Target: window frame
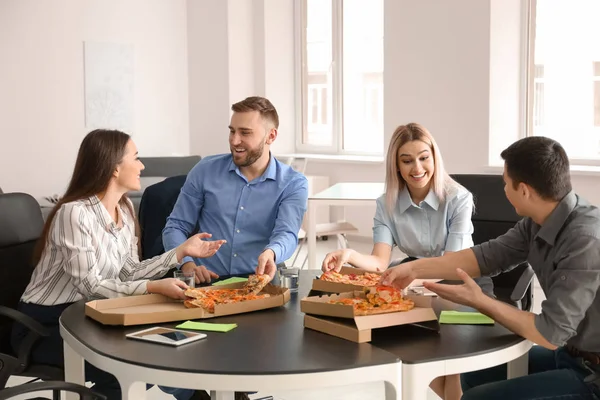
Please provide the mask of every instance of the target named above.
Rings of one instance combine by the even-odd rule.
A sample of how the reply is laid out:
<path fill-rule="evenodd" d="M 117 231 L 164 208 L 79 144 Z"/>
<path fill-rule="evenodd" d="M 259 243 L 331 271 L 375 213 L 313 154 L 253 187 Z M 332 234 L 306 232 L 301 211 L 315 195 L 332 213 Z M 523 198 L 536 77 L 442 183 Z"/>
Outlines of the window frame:
<path fill-rule="evenodd" d="M 361 156 L 383 156 L 385 152 L 385 142 L 381 152 L 365 152 L 351 151 L 344 149 L 343 114 L 343 0 L 319 0 L 322 1 L 331 1 L 332 7 L 332 59 L 331 63 L 332 87 L 331 115 L 332 119 L 332 142 L 331 146 L 304 143 L 308 132 L 308 113 L 307 106 L 308 86 L 305 82 L 309 79 L 307 68 L 307 40 L 306 36 L 307 18 L 307 0 L 294 0 L 295 24 L 294 28 L 295 44 L 295 102 L 297 111 L 295 117 L 296 130 L 295 149 L 297 153 Z"/>

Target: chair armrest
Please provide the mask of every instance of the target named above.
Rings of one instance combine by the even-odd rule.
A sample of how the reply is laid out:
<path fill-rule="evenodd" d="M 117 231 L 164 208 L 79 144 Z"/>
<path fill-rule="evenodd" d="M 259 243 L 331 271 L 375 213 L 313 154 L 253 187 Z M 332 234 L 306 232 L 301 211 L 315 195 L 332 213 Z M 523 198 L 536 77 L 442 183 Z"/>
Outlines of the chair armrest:
<path fill-rule="evenodd" d="M 34 392 L 47 390 L 54 391 L 56 390 L 77 393 L 80 395 L 80 399 L 85 400 L 107 400 L 106 396 L 94 392 L 86 387 L 77 384 L 60 381 L 46 381 L 44 382 L 39 382 L 24 384 L 0 390 L 0 400 L 9 399 L 18 395 Z"/>
<path fill-rule="evenodd" d="M 520 302 L 524 297 L 528 289 L 535 274 L 531 266 L 527 262 L 527 267 L 523 272 L 512 292 L 510 297 L 511 301 L 516 302 Z"/>
<path fill-rule="evenodd" d="M 8 307 L 0 305 L 0 314 L 20 323 L 30 330 L 34 332 L 40 336 L 49 336 L 49 330 L 41 324 L 32 318 L 27 315 Z"/>

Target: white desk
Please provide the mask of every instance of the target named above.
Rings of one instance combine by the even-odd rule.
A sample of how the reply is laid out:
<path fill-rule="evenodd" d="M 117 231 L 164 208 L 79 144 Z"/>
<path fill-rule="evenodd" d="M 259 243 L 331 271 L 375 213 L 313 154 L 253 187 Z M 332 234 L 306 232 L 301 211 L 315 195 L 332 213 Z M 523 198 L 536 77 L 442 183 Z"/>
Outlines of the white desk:
<path fill-rule="evenodd" d="M 308 269 L 313 269 L 318 268 L 316 253 L 316 208 L 319 206 L 345 206 L 368 205 L 374 204 L 375 200 L 383 194 L 384 190 L 384 183 L 362 182 L 364 183 L 338 183 L 325 190 L 314 195 L 308 197 L 307 224 L 308 262 Z"/>

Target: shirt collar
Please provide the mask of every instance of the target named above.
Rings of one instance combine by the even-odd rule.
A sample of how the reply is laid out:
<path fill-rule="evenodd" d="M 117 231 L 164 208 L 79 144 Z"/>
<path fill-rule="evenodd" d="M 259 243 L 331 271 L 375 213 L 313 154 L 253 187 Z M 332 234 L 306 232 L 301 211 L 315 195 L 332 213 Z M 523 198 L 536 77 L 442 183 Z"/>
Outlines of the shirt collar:
<path fill-rule="evenodd" d="M 543 224 L 537 234 L 538 236 L 549 244 L 554 245 L 556 237 L 563 226 L 568 217 L 575 207 L 577 202 L 577 198 L 574 192 L 570 191 L 558 204 Z"/>
<path fill-rule="evenodd" d="M 100 220 L 101 224 L 107 231 L 118 230 L 118 227 L 98 197 L 95 195 L 88 199 L 89 203 L 98 219 Z M 122 212 L 120 204 L 118 204 L 117 210 L 119 218 L 122 222 L 122 224 L 124 227 L 126 223 L 125 219 L 125 213 Z"/>
<path fill-rule="evenodd" d="M 276 180 L 277 170 L 277 166 L 276 161 L 274 156 L 269 152 L 269 163 L 265 171 L 259 178 L 255 179 L 256 182 L 262 182 L 268 179 L 272 180 Z M 231 156 L 231 160 L 229 166 L 229 170 L 230 172 L 234 171 L 242 178 L 246 179 L 239 169 L 239 168 L 233 161 L 233 156 Z"/>
<path fill-rule="evenodd" d="M 407 187 L 405 186 L 403 190 L 400 192 L 398 200 L 398 212 L 403 213 L 411 206 L 419 207 L 413 202 Z M 432 209 L 437 210 L 439 206 L 439 200 L 437 196 L 431 188 L 427 195 L 423 201 L 424 202 L 429 205 Z"/>

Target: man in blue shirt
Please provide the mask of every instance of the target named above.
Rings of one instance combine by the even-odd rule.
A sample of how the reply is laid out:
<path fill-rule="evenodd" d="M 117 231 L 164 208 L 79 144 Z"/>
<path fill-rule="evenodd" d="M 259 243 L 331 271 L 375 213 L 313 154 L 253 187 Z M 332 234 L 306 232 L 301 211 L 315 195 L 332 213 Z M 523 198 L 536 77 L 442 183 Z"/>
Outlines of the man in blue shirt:
<path fill-rule="evenodd" d="M 223 239 L 227 241 L 215 256 L 201 260 L 184 258 L 183 271 L 195 271 L 197 282 L 209 282 L 220 275 L 257 274 L 268 274 L 273 278 L 276 271 L 276 263 L 285 262 L 297 248 L 297 237 L 307 205 L 308 185 L 306 177 L 274 158 L 270 152 L 270 147 L 277 137 L 279 121 L 277 111 L 269 100 L 261 97 L 250 97 L 231 106 L 233 113 L 229 127 L 229 141 L 231 154 L 210 156 L 203 159 L 190 171 L 172 212 L 163 231 L 164 250 L 172 249 L 185 241 L 197 225 L 204 231 L 212 234 L 214 239 Z"/>

